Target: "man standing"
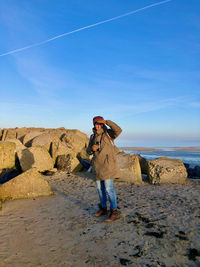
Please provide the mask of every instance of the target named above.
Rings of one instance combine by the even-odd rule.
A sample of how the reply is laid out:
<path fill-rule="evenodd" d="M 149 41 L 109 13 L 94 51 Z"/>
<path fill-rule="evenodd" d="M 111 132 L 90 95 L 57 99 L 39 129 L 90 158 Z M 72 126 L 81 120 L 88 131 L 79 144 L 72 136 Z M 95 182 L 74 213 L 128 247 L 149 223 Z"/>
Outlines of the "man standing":
<path fill-rule="evenodd" d="M 106 221 L 107 222 L 113 222 L 118 218 L 117 203 L 115 191 L 113 184 L 113 178 L 119 178 L 119 170 L 117 165 L 116 156 L 116 148 L 114 145 L 113 140 L 119 136 L 122 131 L 120 127 L 116 124 L 110 120 L 104 120 L 104 118 L 100 116 L 97 116 L 93 118 L 94 129 L 93 127 L 93 133 L 90 138 L 89 144 L 87 150 L 87 154 L 93 154 L 93 160 L 92 162 L 95 174 L 96 180 L 96 184 L 99 197 L 100 200 L 99 211 L 93 215 L 97 217 L 107 214 L 107 196 L 110 203 L 110 214 Z"/>

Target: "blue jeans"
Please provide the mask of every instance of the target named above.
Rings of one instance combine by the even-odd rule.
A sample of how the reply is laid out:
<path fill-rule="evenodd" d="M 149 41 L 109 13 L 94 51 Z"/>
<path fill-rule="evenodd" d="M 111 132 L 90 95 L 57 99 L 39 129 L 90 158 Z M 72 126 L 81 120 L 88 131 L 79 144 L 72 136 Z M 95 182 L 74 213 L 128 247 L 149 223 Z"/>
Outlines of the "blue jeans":
<path fill-rule="evenodd" d="M 101 207 L 107 207 L 107 195 L 110 203 L 110 209 L 117 209 L 117 203 L 115 190 L 113 184 L 113 179 L 106 179 L 108 180 L 100 181 L 96 181 L 97 190 L 99 195 L 100 203 Z"/>

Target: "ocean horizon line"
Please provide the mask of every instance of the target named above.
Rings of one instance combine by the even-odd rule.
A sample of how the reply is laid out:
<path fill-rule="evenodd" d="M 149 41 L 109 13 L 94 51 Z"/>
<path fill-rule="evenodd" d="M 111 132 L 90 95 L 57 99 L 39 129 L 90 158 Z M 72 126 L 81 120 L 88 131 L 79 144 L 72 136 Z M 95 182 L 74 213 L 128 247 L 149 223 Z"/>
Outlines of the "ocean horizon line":
<path fill-rule="evenodd" d="M 145 147 L 139 146 L 119 146 L 120 151 L 121 150 L 134 151 L 163 151 L 167 150 L 176 151 L 200 151 L 200 147 L 198 146 L 150 146 L 152 147 L 144 146 Z"/>

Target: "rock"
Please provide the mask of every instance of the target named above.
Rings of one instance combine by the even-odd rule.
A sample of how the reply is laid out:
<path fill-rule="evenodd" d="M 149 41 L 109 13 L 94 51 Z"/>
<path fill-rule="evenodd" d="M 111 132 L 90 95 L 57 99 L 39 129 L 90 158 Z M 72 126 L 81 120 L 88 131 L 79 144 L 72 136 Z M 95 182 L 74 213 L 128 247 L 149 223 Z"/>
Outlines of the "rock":
<path fill-rule="evenodd" d="M 32 144 L 32 140 L 36 137 L 44 133 L 43 132 L 43 131 L 34 130 L 30 132 L 25 135 L 23 139 L 23 144 L 28 147 L 30 147 Z"/>
<path fill-rule="evenodd" d="M 0 131 L 0 141 L 2 138 L 3 132 L 1 128 Z"/>
<path fill-rule="evenodd" d="M 33 132 L 38 131 L 43 131 L 46 129 L 42 128 L 29 128 L 23 127 L 21 128 L 13 128 L 3 129 L 3 132 L 1 140 L 4 141 L 10 139 L 17 139 L 21 141 L 23 143 L 24 136 L 29 133 L 35 131 Z"/>
<path fill-rule="evenodd" d="M 187 182 L 187 172 L 185 167 L 182 161 L 178 159 L 170 159 L 166 157 L 161 157 L 161 158 L 148 161 L 148 180 L 151 184 L 162 183 L 174 183 L 183 184 Z"/>
<path fill-rule="evenodd" d="M 3 201 L 10 199 L 33 198 L 33 197 L 46 196 L 52 195 L 53 193 L 48 183 L 38 171 L 34 168 L 32 168 L 24 173 L 20 175 L 19 175 L 11 180 L 0 186 L 0 199 Z"/>
<path fill-rule="evenodd" d="M 135 155 L 138 157 L 141 169 L 142 174 L 147 174 L 148 166 L 147 164 L 147 160 L 140 155 L 138 154 Z"/>
<path fill-rule="evenodd" d="M 9 142 L 17 144 L 16 145 L 15 153 L 16 152 L 20 151 L 27 148 L 22 144 L 20 140 L 16 139 L 10 139 L 6 141 Z"/>
<path fill-rule="evenodd" d="M 7 132 L 7 129 L 3 129 L 2 132 L 1 141 L 5 141 L 6 136 Z"/>
<path fill-rule="evenodd" d="M 196 177 L 200 178 L 200 166 L 195 166 L 194 170 L 195 176 Z"/>
<path fill-rule="evenodd" d="M 69 146 L 67 147 L 71 147 L 72 150 L 76 152 L 80 152 L 83 148 L 87 146 L 88 141 L 87 139 L 80 136 L 80 132 L 79 134 L 77 134 L 72 131 L 67 131 L 67 133 L 62 136 L 61 140 L 64 142 Z"/>
<path fill-rule="evenodd" d="M 73 172 L 77 172 L 82 170 L 82 167 L 79 161 L 76 156 L 76 153 L 73 153 L 73 152 L 66 155 L 59 155 L 57 158 L 56 165 L 58 170 L 63 171 L 65 171 L 69 173 Z"/>
<path fill-rule="evenodd" d="M 3 142 L 0 142 L 0 183 L 3 183 L 11 179 L 20 173 L 20 167 L 19 169 L 15 166 L 17 166 L 16 151 L 16 146 L 15 141 L 18 139 L 14 139 L 14 142 L 7 141 Z"/>
<path fill-rule="evenodd" d="M 16 138 L 22 142 L 23 144 L 23 139 L 25 135 L 29 132 L 29 128 L 23 127 L 22 128 L 18 128 L 16 131 Z"/>
<path fill-rule="evenodd" d="M 37 136 L 34 138 L 32 140 L 31 146 L 40 146 L 47 147 L 45 148 L 49 151 L 51 143 L 53 140 L 55 136 L 54 134 L 50 133 L 44 133 L 40 134 L 39 136 Z"/>
<path fill-rule="evenodd" d="M 67 130 L 63 127 L 55 129 L 46 129 L 46 132 L 52 135 L 53 136 L 57 136 L 60 140 L 61 138 L 68 130 Z"/>
<path fill-rule="evenodd" d="M 22 144 L 20 140 L 16 139 L 9 139 L 7 142 L 15 143 L 16 144 L 15 155 L 15 166 L 14 170 L 7 170 L 9 171 L 3 176 L 7 176 L 3 178 L 6 179 L 12 179 L 14 174 L 16 173 L 18 174 L 22 172 L 22 170 L 19 162 L 18 153 L 19 153 L 24 149 L 26 149 L 26 147 Z M 12 175 L 10 175 L 10 171 L 11 171 Z M 17 173 L 16 171 L 17 169 Z"/>
<path fill-rule="evenodd" d="M 52 176 L 53 175 L 58 171 L 57 168 L 53 168 L 53 169 L 43 172 L 42 174 L 46 176 Z"/>
<path fill-rule="evenodd" d="M 80 137 L 84 140 L 86 141 L 86 144 L 89 140 L 88 136 L 84 133 L 76 129 L 71 129 L 73 130 L 67 130 L 67 133 L 72 133 Z"/>
<path fill-rule="evenodd" d="M 193 167 L 195 168 L 189 168 L 191 167 L 188 168 L 186 167 L 188 175 L 189 178 L 198 179 L 200 178 L 200 166 L 196 165 L 198 166 Z"/>
<path fill-rule="evenodd" d="M 0 170 L 4 169 L 13 168 L 15 165 L 15 153 L 16 145 L 15 143 L 7 142 L 0 142 Z"/>
<path fill-rule="evenodd" d="M 37 132 L 44 132 L 45 130 L 45 128 L 38 128 L 32 127 L 28 128 L 24 127 L 22 128 L 18 128 L 17 131 L 17 139 L 18 139 L 24 144 L 25 144 L 24 141 L 24 137 L 28 134 L 34 132 L 34 133 Z M 28 142 L 27 139 L 26 142 Z"/>
<path fill-rule="evenodd" d="M 54 161 L 55 164 L 57 156 L 61 155 L 65 155 L 70 153 L 73 152 L 71 148 L 68 147 L 66 143 L 60 141 L 60 139 L 56 136 L 55 136 L 52 141 L 50 145 L 50 150 L 49 148 L 50 154 L 52 157 Z"/>
<path fill-rule="evenodd" d="M 143 183 L 142 178 L 141 170 L 138 157 L 137 155 L 133 155 L 127 154 L 123 152 L 121 152 L 117 154 L 117 162 L 120 169 L 120 178 L 115 180 L 128 182 L 132 184 L 141 184 Z"/>
<path fill-rule="evenodd" d="M 86 159 L 90 161 L 91 160 L 93 156 L 88 154 L 86 150 L 86 148 L 83 148 L 77 155 L 77 156 L 79 159 L 80 162 L 80 159 Z"/>
<path fill-rule="evenodd" d="M 10 129 L 5 129 L 5 131 L 3 141 L 5 141 L 9 139 L 16 139 L 17 133 L 16 132 L 16 128 L 8 128 Z"/>
<path fill-rule="evenodd" d="M 184 165 L 186 168 L 186 170 L 190 168 L 190 165 L 188 163 L 184 163 Z"/>
<path fill-rule="evenodd" d="M 53 160 L 50 155 L 46 148 L 44 147 L 38 146 L 34 146 L 36 147 L 33 147 L 25 149 L 18 153 L 18 156 L 21 168 L 22 168 L 22 171 L 25 171 L 29 169 L 34 167 L 37 168 L 38 171 L 43 172 L 52 169 L 54 166 Z"/>

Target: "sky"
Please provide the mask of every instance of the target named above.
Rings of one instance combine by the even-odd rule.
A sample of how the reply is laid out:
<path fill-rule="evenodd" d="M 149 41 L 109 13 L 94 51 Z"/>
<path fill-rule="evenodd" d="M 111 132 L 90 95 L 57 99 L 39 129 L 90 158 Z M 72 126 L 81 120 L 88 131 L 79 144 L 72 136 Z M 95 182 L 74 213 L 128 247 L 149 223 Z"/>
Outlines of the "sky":
<path fill-rule="evenodd" d="M 90 135 L 92 131 L 92 118 L 98 115 L 115 122 L 122 128 L 123 132 L 116 140 L 116 144 L 120 146 L 200 146 L 200 0 L 174 0 L 142 10 L 136 13 L 83 30 L 28 49 L 5 55 L 5 53 L 28 46 L 40 43 L 53 37 L 127 13 L 159 2 L 155 0 L 89 0 L 85 1 L 81 0 L 66 1 L 62 0 L 0 0 L 0 9 L 0 128 L 19 127 L 34 127 L 78 129 Z"/>

